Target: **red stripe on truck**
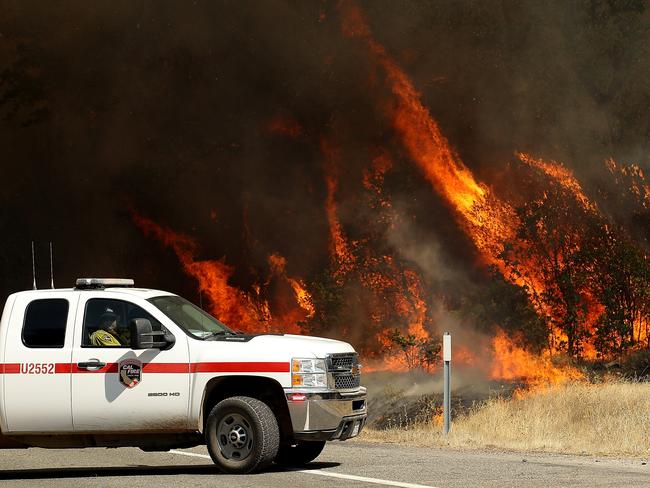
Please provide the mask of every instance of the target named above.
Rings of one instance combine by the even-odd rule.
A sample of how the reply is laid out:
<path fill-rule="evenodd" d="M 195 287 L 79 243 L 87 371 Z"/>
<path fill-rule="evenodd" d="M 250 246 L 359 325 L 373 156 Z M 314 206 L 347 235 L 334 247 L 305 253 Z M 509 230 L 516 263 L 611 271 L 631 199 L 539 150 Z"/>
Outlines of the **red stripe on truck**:
<path fill-rule="evenodd" d="M 149 373 L 190 373 L 190 363 L 143 363 L 143 371 Z"/>
<path fill-rule="evenodd" d="M 143 372 L 157 374 L 208 373 L 288 373 L 291 365 L 287 362 L 202 362 L 200 363 L 143 363 Z M 104 367 L 97 369 L 91 369 L 79 368 L 76 363 L 56 363 L 54 371 L 57 374 L 79 373 L 83 374 L 100 373 L 118 373 L 118 363 L 107 363 Z M 20 367 L 22 363 L 5 363 L 0 365 L 0 373 L 5 374 L 21 374 Z"/>
<path fill-rule="evenodd" d="M 67 374 L 72 372 L 72 367 L 73 365 L 69 363 L 56 363 L 55 368 L 55 373 L 60 374 Z"/>
<path fill-rule="evenodd" d="M 259 372 L 288 373 L 290 370 L 290 366 L 288 362 L 212 362 L 208 363 L 191 363 L 192 372 L 196 372 L 200 373 L 207 372 Z"/>
<path fill-rule="evenodd" d="M 3 364 L 3 366 L 2 370 L 4 374 L 13 374 L 20 373 L 20 363 L 5 363 L 7 364 Z"/>

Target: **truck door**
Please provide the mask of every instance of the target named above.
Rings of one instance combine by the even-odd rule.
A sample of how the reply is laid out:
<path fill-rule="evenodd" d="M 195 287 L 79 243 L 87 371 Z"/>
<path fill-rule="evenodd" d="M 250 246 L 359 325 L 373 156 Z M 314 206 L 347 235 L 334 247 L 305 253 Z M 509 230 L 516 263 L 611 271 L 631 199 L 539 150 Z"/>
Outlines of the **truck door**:
<path fill-rule="evenodd" d="M 8 325 L 4 354 L 5 360 L 3 401 L 5 409 L 8 433 L 72 432 L 72 416 L 70 398 L 70 369 L 74 323 L 78 292 L 41 291 L 37 293 L 23 293 L 16 296 Z"/>
<path fill-rule="evenodd" d="M 73 424 L 75 432 L 122 431 L 182 431 L 188 429 L 189 387 L 189 355 L 186 336 L 157 309 L 143 300 L 136 304 L 118 293 L 102 292 L 101 298 L 95 295 L 86 296 L 82 291 L 77 310 L 77 321 L 72 354 L 72 410 Z M 168 331 L 175 339 L 175 344 L 167 350 L 151 349 L 134 351 L 130 346 L 129 322 L 136 318 L 148 318 L 155 329 Z"/>

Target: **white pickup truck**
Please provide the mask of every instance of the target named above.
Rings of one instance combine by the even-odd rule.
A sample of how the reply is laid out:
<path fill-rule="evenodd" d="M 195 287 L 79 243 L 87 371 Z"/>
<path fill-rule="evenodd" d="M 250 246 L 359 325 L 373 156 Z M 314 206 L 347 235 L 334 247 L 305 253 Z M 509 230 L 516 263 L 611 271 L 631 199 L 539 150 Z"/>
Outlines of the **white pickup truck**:
<path fill-rule="evenodd" d="M 134 288 L 132 280 L 81 278 L 73 289 L 54 289 L 19 292 L 8 296 L 0 323 L 0 448 L 28 448 L 137 447 L 152 452 L 206 444 L 214 463 L 225 473 L 246 473 L 257 471 L 274 462 L 283 465 L 304 465 L 319 456 L 327 440 L 346 440 L 359 434 L 367 418 L 366 389 L 360 385 L 360 367 L 354 347 L 341 341 L 294 335 L 245 335 L 232 330 L 185 299 L 164 291 Z"/>

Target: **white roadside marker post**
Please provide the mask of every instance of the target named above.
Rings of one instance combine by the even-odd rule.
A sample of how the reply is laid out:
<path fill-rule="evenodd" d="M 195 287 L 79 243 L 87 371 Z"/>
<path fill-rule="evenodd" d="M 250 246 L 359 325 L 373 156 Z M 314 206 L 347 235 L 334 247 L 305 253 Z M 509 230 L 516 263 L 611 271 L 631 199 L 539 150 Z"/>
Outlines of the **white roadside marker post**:
<path fill-rule="evenodd" d="M 444 372 L 444 381 L 443 404 L 443 416 L 444 420 L 443 427 L 444 436 L 448 434 L 450 429 L 450 412 L 451 408 L 450 389 L 450 374 L 451 352 L 451 335 L 446 331 L 443 336 L 443 350 Z"/>

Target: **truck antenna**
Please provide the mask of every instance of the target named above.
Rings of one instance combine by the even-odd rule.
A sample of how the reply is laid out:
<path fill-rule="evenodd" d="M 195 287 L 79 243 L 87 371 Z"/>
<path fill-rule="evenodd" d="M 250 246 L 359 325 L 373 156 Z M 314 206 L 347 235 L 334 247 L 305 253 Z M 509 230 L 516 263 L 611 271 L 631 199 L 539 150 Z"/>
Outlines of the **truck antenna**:
<path fill-rule="evenodd" d="M 50 262 L 51 282 L 51 288 L 54 289 L 54 285 L 53 266 L 53 246 L 51 240 L 49 244 L 50 256 Z"/>
<path fill-rule="evenodd" d="M 37 290 L 36 278 L 35 263 L 35 262 L 34 241 L 31 241 L 31 246 L 32 262 L 33 282 L 33 290 Z"/>

